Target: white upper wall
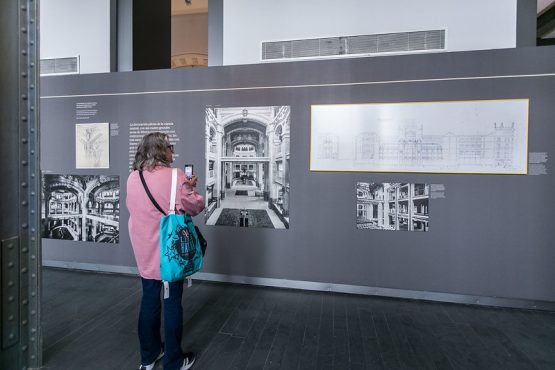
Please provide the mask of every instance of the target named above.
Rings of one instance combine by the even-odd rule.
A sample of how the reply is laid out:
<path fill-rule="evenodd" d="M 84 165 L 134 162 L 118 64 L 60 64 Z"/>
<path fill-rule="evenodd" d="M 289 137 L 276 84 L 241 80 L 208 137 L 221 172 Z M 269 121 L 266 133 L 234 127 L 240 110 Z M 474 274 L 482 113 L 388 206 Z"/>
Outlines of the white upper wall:
<path fill-rule="evenodd" d="M 80 56 L 80 73 L 91 73 L 110 72 L 110 0 L 41 0 L 40 5 L 40 59 Z"/>
<path fill-rule="evenodd" d="M 517 0 L 333 0 L 224 0 L 223 19 L 223 65 L 261 63 L 261 42 L 315 38 L 337 36 L 347 36 L 429 30 L 446 29 L 446 51 L 455 51 L 506 48 L 516 48 L 517 18 Z"/>

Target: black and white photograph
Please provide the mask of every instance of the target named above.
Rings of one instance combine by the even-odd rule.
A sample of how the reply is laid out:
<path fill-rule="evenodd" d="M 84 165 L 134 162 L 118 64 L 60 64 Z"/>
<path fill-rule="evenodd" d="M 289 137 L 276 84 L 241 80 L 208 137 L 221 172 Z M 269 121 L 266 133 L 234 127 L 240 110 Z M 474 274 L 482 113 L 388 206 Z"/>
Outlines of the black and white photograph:
<path fill-rule="evenodd" d="M 357 229 L 390 230 L 417 231 L 429 231 L 429 208 L 430 188 L 429 184 L 405 183 L 372 183 L 358 182 L 356 186 L 357 205 L 356 214 L 356 219 Z"/>
<path fill-rule="evenodd" d="M 120 187 L 119 176 L 109 175 L 73 175 L 43 174 L 42 216 L 43 238 L 102 243 L 119 243 L 119 193 Z"/>
<path fill-rule="evenodd" d="M 76 169 L 101 168 L 109 168 L 110 165 L 109 160 L 109 123 L 89 123 L 85 124 L 75 124 L 76 142 Z"/>
<path fill-rule="evenodd" d="M 290 106 L 266 106 L 264 107 L 227 107 L 206 109 L 206 203 L 205 220 L 207 225 L 221 225 L 239 227 L 289 229 L 290 184 L 289 180 L 290 156 Z"/>

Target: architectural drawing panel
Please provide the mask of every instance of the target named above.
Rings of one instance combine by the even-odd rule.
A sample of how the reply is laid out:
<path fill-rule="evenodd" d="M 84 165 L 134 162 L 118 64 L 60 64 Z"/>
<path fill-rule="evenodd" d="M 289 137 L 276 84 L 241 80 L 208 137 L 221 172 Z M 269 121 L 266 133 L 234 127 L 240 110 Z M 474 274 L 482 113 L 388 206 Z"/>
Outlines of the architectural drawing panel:
<path fill-rule="evenodd" d="M 75 128 L 76 138 L 76 168 L 80 169 L 97 168 L 109 168 L 109 123 L 89 123 L 87 124 L 76 124 Z"/>
<path fill-rule="evenodd" d="M 311 159 L 311 170 L 336 171 L 445 172 L 460 173 L 506 173 L 525 174 L 527 170 L 527 147 L 528 99 L 504 100 L 376 104 L 326 105 L 312 106 Z"/>

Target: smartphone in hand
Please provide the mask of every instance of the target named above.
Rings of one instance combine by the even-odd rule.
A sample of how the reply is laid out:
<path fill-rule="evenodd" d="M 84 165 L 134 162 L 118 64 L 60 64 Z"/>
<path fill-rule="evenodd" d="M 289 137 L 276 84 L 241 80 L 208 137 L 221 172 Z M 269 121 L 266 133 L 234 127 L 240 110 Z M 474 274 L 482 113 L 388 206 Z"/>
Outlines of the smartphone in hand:
<path fill-rule="evenodd" d="M 185 176 L 190 180 L 193 176 L 193 164 L 186 164 L 184 168 Z"/>

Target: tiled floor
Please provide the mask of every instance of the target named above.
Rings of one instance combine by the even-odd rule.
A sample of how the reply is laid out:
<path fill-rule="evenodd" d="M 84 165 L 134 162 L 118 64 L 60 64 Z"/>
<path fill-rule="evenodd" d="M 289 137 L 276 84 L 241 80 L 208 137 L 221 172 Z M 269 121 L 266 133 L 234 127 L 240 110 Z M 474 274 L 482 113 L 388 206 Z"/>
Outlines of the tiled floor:
<path fill-rule="evenodd" d="M 255 369 L 354 369 L 555 369 L 555 313 L 478 307 L 318 292 L 311 292 L 204 282 L 195 282 L 184 294 L 184 336 L 182 346 L 184 350 L 198 352 L 198 362 L 192 370 Z M 136 321 L 141 292 L 139 279 L 135 277 L 45 269 L 43 275 L 43 303 L 42 307 L 45 369 L 138 369 L 139 360 Z"/>
<path fill-rule="evenodd" d="M 284 224 L 274 212 L 268 208 L 268 201 L 264 201 L 262 198 L 254 196 L 257 189 L 255 186 L 241 185 L 235 185 L 234 187 L 225 191 L 225 197 L 221 202 L 220 207 L 215 210 L 207 221 L 206 225 L 215 225 L 222 212 L 222 209 L 226 208 L 235 209 L 258 209 L 266 211 L 275 228 L 285 228 Z M 235 195 L 237 190 L 243 190 L 248 192 L 249 196 Z"/>

